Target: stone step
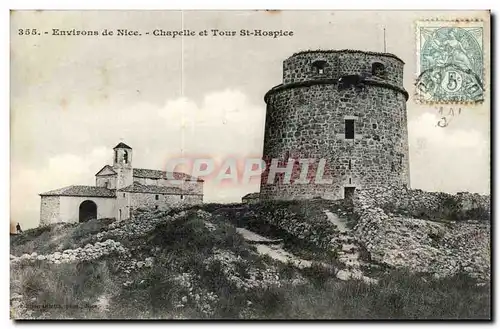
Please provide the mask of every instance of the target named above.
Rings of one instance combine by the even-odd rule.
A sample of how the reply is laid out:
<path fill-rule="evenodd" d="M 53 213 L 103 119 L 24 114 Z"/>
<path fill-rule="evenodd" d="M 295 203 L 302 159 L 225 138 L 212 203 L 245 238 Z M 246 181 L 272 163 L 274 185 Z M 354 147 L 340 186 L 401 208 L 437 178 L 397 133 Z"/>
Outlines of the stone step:
<path fill-rule="evenodd" d="M 342 247 L 342 251 L 346 252 L 355 251 L 359 249 L 357 245 L 353 244 L 343 244 Z"/>

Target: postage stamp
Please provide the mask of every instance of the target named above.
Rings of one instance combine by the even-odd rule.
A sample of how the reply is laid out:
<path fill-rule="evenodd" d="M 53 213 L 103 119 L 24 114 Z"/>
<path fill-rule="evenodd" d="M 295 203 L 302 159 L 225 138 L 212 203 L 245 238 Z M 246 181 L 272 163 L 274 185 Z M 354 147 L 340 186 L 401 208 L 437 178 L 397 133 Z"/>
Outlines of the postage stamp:
<path fill-rule="evenodd" d="M 479 103 L 483 101 L 485 89 L 484 84 L 484 73 L 483 21 L 444 21 L 434 20 L 432 21 L 417 21 L 416 25 L 417 51 L 417 64 L 416 99 L 421 102 L 438 103 Z"/>

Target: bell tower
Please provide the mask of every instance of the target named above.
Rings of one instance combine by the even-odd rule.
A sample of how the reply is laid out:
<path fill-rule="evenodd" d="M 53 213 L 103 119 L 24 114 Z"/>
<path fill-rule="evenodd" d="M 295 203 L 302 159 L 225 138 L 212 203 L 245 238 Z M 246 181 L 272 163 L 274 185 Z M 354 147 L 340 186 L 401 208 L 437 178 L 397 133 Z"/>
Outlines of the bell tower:
<path fill-rule="evenodd" d="M 132 184 L 133 182 L 133 175 L 132 158 L 133 152 L 131 147 L 121 142 L 113 148 L 114 153 L 113 168 L 117 173 L 116 190 L 123 188 Z"/>

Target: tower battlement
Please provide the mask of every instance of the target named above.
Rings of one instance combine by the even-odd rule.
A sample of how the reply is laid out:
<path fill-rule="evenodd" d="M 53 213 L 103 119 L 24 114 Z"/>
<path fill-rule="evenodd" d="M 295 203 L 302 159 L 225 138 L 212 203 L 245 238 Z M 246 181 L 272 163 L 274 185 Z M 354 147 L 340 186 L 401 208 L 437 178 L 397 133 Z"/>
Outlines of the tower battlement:
<path fill-rule="evenodd" d="M 354 75 L 359 75 L 368 78 L 382 81 L 395 87 L 403 88 L 403 70 L 404 62 L 396 56 L 388 53 L 379 53 L 354 50 L 317 50 L 313 51 L 304 51 L 296 53 L 283 62 L 283 85 L 314 80 L 330 79 L 337 80 L 343 76 Z"/>

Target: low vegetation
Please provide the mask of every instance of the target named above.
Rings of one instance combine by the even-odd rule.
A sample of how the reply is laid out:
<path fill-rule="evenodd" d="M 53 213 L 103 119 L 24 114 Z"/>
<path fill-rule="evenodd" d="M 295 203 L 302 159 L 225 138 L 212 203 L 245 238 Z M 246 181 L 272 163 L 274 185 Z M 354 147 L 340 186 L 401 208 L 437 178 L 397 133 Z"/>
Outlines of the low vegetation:
<path fill-rule="evenodd" d="M 343 281 L 336 278 L 334 270 L 313 264 L 310 268 L 300 269 L 258 254 L 254 246 L 246 242 L 236 231 L 236 225 L 241 226 L 240 218 L 255 216 L 262 213 L 258 206 L 235 205 L 228 207 L 213 204 L 202 207 L 196 207 L 160 224 L 144 238 L 120 240 L 131 252 L 131 256 L 108 256 L 85 262 L 61 264 L 51 264 L 43 261 L 23 262 L 11 267 L 11 297 L 15 306 L 10 309 L 14 318 L 79 319 L 367 319 L 490 319 L 490 284 L 478 285 L 472 278 L 462 275 L 442 279 L 396 270 L 380 272 L 378 284 L 372 285 L 357 280 Z M 52 252 L 61 248 L 74 248 L 86 243 L 94 235 L 106 229 L 112 220 L 96 220 L 77 225 L 60 224 L 28 231 L 11 239 L 11 254 L 29 253 L 35 251 L 40 254 Z M 272 225 L 257 227 L 253 221 L 245 221 L 249 228 L 285 240 L 285 246 L 317 262 L 330 260 L 316 247 L 308 245 Z M 313 217 L 319 214 L 320 207 L 303 208 L 292 202 L 281 206 L 301 216 Z M 154 256 L 154 264 L 150 267 L 142 267 L 128 273 L 123 270 L 125 263 Z M 179 214 L 179 209 L 168 215 Z"/>
<path fill-rule="evenodd" d="M 41 254 L 52 253 L 56 251 L 60 251 L 71 248 L 73 246 L 82 246 L 89 242 L 92 236 L 104 230 L 115 219 L 94 219 L 86 222 L 77 224 L 59 223 L 27 230 L 21 234 L 11 236 L 10 253 L 17 256 L 24 254 L 30 254 L 34 252 Z"/>

